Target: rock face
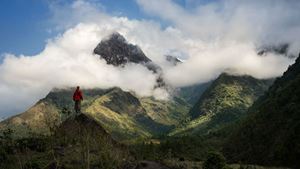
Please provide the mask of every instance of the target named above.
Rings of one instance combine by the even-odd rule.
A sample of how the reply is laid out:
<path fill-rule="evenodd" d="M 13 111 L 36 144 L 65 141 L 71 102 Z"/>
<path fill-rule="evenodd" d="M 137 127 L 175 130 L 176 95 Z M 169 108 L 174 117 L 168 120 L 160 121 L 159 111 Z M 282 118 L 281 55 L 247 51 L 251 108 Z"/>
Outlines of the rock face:
<path fill-rule="evenodd" d="M 160 83 L 161 74 L 162 70 L 161 67 L 156 64 L 149 59 L 143 52 L 140 48 L 139 46 L 128 43 L 126 39 L 120 34 L 118 32 L 114 32 L 116 33 L 111 34 L 108 38 L 101 41 L 94 50 L 94 54 L 100 55 L 100 58 L 104 59 L 107 63 L 116 66 L 123 66 L 128 63 L 142 64 L 150 70 L 154 72 L 159 74 L 159 78 L 157 80 L 158 85 L 164 85 L 164 83 Z"/>
<path fill-rule="evenodd" d="M 277 54 L 279 55 L 283 55 L 290 58 L 294 58 L 297 56 L 288 53 L 288 51 L 290 47 L 291 46 L 287 43 L 285 43 L 276 45 L 263 46 L 258 49 L 258 53 L 257 54 L 261 56 L 265 55 L 269 53 Z"/>
<path fill-rule="evenodd" d="M 181 61 L 176 57 L 170 55 L 166 55 L 165 57 L 166 61 L 167 61 L 173 65 L 175 66 L 183 62 Z"/>
<path fill-rule="evenodd" d="M 100 42 L 94 50 L 94 54 L 100 55 L 101 58 L 105 59 L 108 64 L 113 64 L 111 65 L 118 66 L 123 65 L 129 62 L 141 64 L 145 64 L 151 62 L 151 61 L 143 52 L 137 45 L 135 45 L 128 43 L 124 37 L 120 34 L 116 32 L 115 32 L 107 39 Z"/>

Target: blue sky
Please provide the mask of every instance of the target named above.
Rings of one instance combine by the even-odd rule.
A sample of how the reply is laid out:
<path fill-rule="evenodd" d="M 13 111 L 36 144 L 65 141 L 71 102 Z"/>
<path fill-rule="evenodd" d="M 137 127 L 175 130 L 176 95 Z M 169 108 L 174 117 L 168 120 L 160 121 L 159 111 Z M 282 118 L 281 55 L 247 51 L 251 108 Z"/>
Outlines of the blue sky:
<path fill-rule="evenodd" d="M 33 55 L 39 53 L 44 47 L 47 39 L 56 36 L 57 32 L 51 33 L 47 30 L 51 29 L 54 25 L 50 22 L 52 15 L 51 11 L 49 7 L 49 2 L 45 0 L 1 0 L 0 5 L 0 18 L 1 22 L 0 33 L 0 54 L 7 53 L 12 53 L 17 55 L 22 54 L 29 55 Z M 145 17 L 138 7 L 136 3 L 132 0 L 119 0 L 115 1 L 107 0 L 101 0 L 100 2 L 104 7 L 107 12 L 114 15 L 120 15 L 126 16 L 132 18 L 141 19 Z M 65 3 L 69 3 L 72 1 L 64 2 Z"/>
<path fill-rule="evenodd" d="M 55 36 L 60 32 L 54 32 L 46 31 L 55 26 L 50 22 L 52 15 L 49 5 L 50 1 L 52 4 L 54 0 L 2 0 L 0 2 L 0 18 L 1 22 L 0 33 L 0 62 L 3 58 L 3 53 L 11 53 L 17 55 L 23 54 L 26 55 L 34 55 L 43 50 L 47 39 Z M 158 19 L 145 15 L 134 0 L 89 0 L 92 1 L 100 2 L 106 12 L 112 15 L 120 15 L 136 19 Z M 184 0 L 175 0 L 175 2 L 185 8 L 191 8 L 193 3 L 188 3 Z M 73 0 L 55 0 L 66 5 L 70 4 Z M 198 2 L 205 3 L 210 0 L 200 0 L 196 1 L 191 0 L 188 2 L 200 3 Z M 167 24 L 162 21 L 162 25 Z"/>
<path fill-rule="evenodd" d="M 0 18 L 1 22 L 0 33 L 0 52 L 1 54 L 5 52 L 20 54 L 22 53 L 27 54 L 34 54 L 39 52 L 43 48 L 44 42 L 50 35 L 50 34 L 46 32 L 46 21 L 50 16 L 47 3 L 45 1 L 23 0 L 2 0 L 0 3 Z"/>
<path fill-rule="evenodd" d="M 33 55 L 39 53 L 44 47 L 47 39 L 55 36 L 58 32 L 51 33 L 47 30 L 51 29 L 54 25 L 50 22 L 52 15 L 51 11 L 49 7 L 49 1 L 43 0 L 1 0 L 0 5 L 0 18 L 1 22 L 0 33 L 0 56 L 4 53 L 12 53 L 17 55 L 22 54 L 29 55 Z M 147 18 L 139 8 L 134 0 L 101 0 L 99 1 L 104 7 L 105 11 L 113 15 L 119 15 L 126 16 L 130 18 L 140 19 Z M 180 0 L 176 2 L 178 2 L 184 6 L 184 2 Z M 69 3 L 72 1 L 67 1 L 65 3 Z M 4 58 L 0 58 L 1 61 Z"/>

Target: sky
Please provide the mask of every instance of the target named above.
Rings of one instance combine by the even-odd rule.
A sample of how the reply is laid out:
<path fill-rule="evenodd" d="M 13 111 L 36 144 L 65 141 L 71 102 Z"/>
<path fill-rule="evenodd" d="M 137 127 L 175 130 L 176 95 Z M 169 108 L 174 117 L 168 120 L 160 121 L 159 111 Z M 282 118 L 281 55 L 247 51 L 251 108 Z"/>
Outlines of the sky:
<path fill-rule="evenodd" d="M 298 56 L 300 44 L 299 40 L 300 30 L 300 1 L 296 0 L 243 0 L 239 1 L 231 0 L 100 0 L 1 0 L 0 5 L 0 17 L 1 21 L 0 34 L 0 103 L 0 118 L 6 118 L 12 115 L 23 112 L 42 98 L 54 88 L 60 88 L 71 87 L 79 85 L 85 88 L 107 88 L 117 86 L 127 91 L 132 91 L 141 96 L 153 96 L 159 99 L 171 99 L 173 93 L 161 88 L 154 88 L 158 76 L 141 65 L 129 64 L 123 68 L 107 65 L 105 61 L 92 53 L 93 50 L 101 40 L 107 38 L 112 32 L 120 32 L 130 43 L 138 45 L 149 58 L 163 69 L 163 77 L 168 85 L 174 88 L 198 84 L 214 79 L 222 72 L 228 72 L 239 75 L 247 74 L 262 79 L 280 76 L 295 59 L 274 53 L 267 53 L 262 56 L 257 54 L 259 48 L 266 46 L 273 46 L 289 43 L 288 55 Z M 171 55 L 181 59 L 185 62 L 174 67 L 165 60 L 165 55 Z"/>
<path fill-rule="evenodd" d="M 50 17 L 50 13 L 48 7 L 46 3 L 41 1 L 30 1 L 30 2 L 23 0 L 4 0 L 0 2 L 0 17 L 1 21 L 0 34 L 1 39 L 0 42 L 0 53 L 7 53 L 7 52 L 19 54 L 35 54 L 41 51 L 45 44 L 45 40 L 50 37 L 46 30 L 46 22 L 43 20 Z"/>
<path fill-rule="evenodd" d="M 31 55 L 37 54 L 43 50 L 48 39 L 54 37 L 64 30 L 56 30 L 52 29 L 57 25 L 51 21 L 54 14 L 50 7 L 56 3 L 62 5 L 68 5 L 74 1 L 70 0 L 1 0 L 0 5 L 0 18 L 2 23 L 0 29 L 0 55 L 0 61 L 4 58 L 3 53 L 9 53 Z M 131 19 L 150 19 L 159 20 L 157 18 L 146 15 L 139 7 L 135 0 L 99 0 L 103 9 L 111 15 L 118 16 L 125 16 Z M 182 0 L 176 0 L 175 2 L 185 8 L 191 8 L 196 3 L 207 3 L 213 0 L 199 0 L 199 2 L 195 2 Z M 167 21 L 160 21 L 162 25 L 167 25 Z"/>
<path fill-rule="evenodd" d="M 0 54 L 9 53 L 31 55 L 37 54 L 43 50 L 48 39 L 54 37 L 58 34 L 64 30 L 56 30 L 52 28 L 56 26 L 56 23 L 52 22 L 54 11 L 51 11 L 51 6 L 57 3 L 61 5 L 68 5 L 73 2 L 71 0 L 59 1 L 56 0 L 56 2 L 48 0 L 1 0 L 0 5 L 0 17 L 1 21 L 0 34 Z M 130 18 L 142 19 L 146 17 L 139 9 L 137 4 L 132 0 L 100 0 L 101 3 L 107 12 L 113 15 L 124 15 Z M 3 54 L 1 58 L 3 60 Z"/>

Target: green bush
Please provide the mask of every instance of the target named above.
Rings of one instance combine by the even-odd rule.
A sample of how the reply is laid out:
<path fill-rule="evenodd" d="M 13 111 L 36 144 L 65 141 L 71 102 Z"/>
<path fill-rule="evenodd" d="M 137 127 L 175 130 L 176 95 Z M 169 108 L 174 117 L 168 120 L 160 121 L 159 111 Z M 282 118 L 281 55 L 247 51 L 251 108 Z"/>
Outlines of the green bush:
<path fill-rule="evenodd" d="M 24 169 L 41 169 L 41 168 L 38 162 L 34 160 L 33 160 L 26 162 L 24 166 Z"/>
<path fill-rule="evenodd" d="M 203 165 L 203 168 L 206 169 L 224 169 L 226 166 L 226 162 L 224 156 L 222 154 L 214 152 L 212 152 L 208 154 L 206 159 Z"/>
<path fill-rule="evenodd" d="M 0 164 L 4 163 L 7 159 L 7 154 L 5 150 L 1 145 L 0 148 Z"/>

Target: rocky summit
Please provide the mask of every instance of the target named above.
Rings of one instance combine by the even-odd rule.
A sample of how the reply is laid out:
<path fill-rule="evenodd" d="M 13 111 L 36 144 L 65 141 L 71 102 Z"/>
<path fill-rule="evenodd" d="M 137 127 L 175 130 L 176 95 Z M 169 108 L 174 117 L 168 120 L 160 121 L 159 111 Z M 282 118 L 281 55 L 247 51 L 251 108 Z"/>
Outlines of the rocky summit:
<path fill-rule="evenodd" d="M 143 53 L 139 46 L 128 43 L 126 39 L 120 34 L 117 32 L 115 32 L 108 37 L 108 39 L 102 40 L 97 46 L 94 50 L 94 53 L 98 55 L 105 60 L 109 64 L 111 64 L 115 66 L 123 65 L 129 62 L 136 63 L 140 63 L 144 64 L 152 61 Z"/>

